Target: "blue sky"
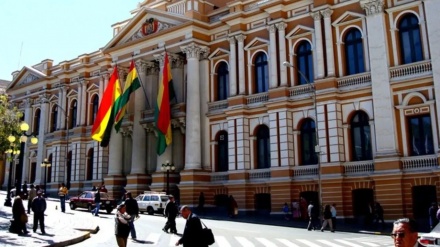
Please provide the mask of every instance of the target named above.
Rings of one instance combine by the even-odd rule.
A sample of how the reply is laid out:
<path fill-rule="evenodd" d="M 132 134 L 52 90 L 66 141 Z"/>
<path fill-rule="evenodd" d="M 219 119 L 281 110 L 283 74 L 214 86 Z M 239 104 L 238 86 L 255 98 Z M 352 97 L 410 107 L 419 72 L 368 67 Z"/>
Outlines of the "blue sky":
<path fill-rule="evenodd" d="M 12 80 L 11 73 L 25 66 L 32 66 L 46 59 L 52 59 L 55 65 L 62 61 L 73 59 L 84 53 L 90 53 L 104 46 L 111 40 L 113 33 L 111 25 L 131 17 L 130 11 L 136 8 L 138 3 L 143 0 L 24 0 L 0 0 L 0 79 Z"/>

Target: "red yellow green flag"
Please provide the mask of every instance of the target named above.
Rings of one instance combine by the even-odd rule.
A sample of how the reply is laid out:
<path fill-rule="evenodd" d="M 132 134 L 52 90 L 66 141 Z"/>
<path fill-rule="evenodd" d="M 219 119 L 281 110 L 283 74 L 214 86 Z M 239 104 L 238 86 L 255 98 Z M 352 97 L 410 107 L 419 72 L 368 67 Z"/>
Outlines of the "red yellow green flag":
<path fill-rule="evenodd" d="M 174 93 L 172 85 L 172 78 L 170 66 L 168 56 L 165 51 L 164 64 L 162 74 L 161 82 L 159 88 L 156 107 L 155 110 L 155 116 L 156 126 L 158 130 L 157 155 L 160 155 L 164 153 L 167 146 L 171 144 L 172 140 L 171 125 L 171 114 L 170 101 L 174 98 Z"/>
<path fill-rule="evenodd" d="M 107 143 L 101 143 L 101 146 L 105 146 L 108 145 L 108 139 L 109 141 L 111 131 L 108 131 L 108 127 L 112 128 L 114 121 L 114 115 L 113 110 L 115 101 L 120 97 L 121 91 L 118 75 L 118 71 L 116 65 L 109 80 L 99 107 L 95 121 L 92 128 L 92 139 L 101 142 L 105 141 Z"/>
<path fill-rule="evenodd" d="M 132 60 L 130 65 L 130 69 L 125 83 L 124 90 L 120 98 L 116 103 L 115 108 L 115 129 L 118 133 L 122 122 L 122 120 L 126 112 L 126 107 L 129 101 L 130 97 L 130 96 L 134 91 L 140 87 L 140 83 L 135 65 L 133 60 Z"/>

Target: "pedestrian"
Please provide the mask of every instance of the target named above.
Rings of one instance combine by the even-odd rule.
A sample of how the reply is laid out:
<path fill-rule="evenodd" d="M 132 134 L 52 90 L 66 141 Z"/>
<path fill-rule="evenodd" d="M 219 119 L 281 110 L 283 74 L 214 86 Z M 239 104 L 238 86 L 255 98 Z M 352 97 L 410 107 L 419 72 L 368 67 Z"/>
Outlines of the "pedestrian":
<path fill-rule="evenodd" d="M 231 195 L 229 196 L 228 207 L 228 216 L 232 218 L 234 218 L 238 213 L 238 205 L 233 196 Z"/>
<path fill-rule="evenodd" d="M 167 221 L 163 229 L 162 230 L 167 233 L 168 233 L 168 229 L 170 229 L 170 232 L 176 234 L 177 234 L 176 223 L 176 221 L 175 220 L 178 214 L 178 208 L 173 195 L 169 195 L 169 200 L 165 208 L 164 215 L 165 213 L 165 217 L 167 217 Z"/>
<path fill-rule="evenodd" d="M 37 192 L 33 184 L 32 185 L 31 183 L 28 197 L 27 212 L 29 215 L 30 213 L 32 201 L 37 195 Z"/>
<path fill-rule="evenodd" d="M 429 223 L 431 231 L 438 223 L 438 220 L 436 216 L 436 213 L 439 207 L 438 206 L 436 202 L 432 202 L 431 206 L 428 211 L 429 211 Z"/>
<path fill-rule="evenodd" d="M 308 210 L 308 206 L 307 201 L 304 197 L 300 197 L 300 214 L 302 219 L 305 220 L 309 219 Z"/>
<path fill-rule="evenodd" d="M 37 193 L 37 197 L 35 197 L 32 201 L 32 211 L 34 212 L 33 225 L 33 232 L 35 233 L 39 224 L 40 224 L 40 228 L 42 235 L 46 234 L 45 230 L 44 219 L 44 213 L 47 207 L 47 204 L 45 199 L 42 195 L 42 191 L 38 189 Z"/>
<path fill-rule="evenodd" d="M 22 199 L 20 196 L 16 196 L 13 203 L 12 210 L 13 217 L 14 221 L 13 226 L 10 227 L 13 228 L 15 233 L 22 234 L 28 234 L 28 232 L 26 226 L 27 221 L 28 223 L 28 218 L 24 207 Z"/>
<path fill-rule="evenodd" d="M 418 229 L 416 221 L 412 219 L 405 218 L 401 218 L 401 219 L 396 220 L 393 225 L 393 230 L 391 234 L 392 239 L 393 237 L 394 245 L 396 247 L 414 247 L 418 246 L 417 239 L 418 241 Z"/>
<path fill-rule="evenodd" d="M 130 214 L 129 216 L 126 212 L 126 206 L 124 202 L 123 202 L 117 206 L 117 210 L 115 218 L 115 234 L 118 247 L 126 247 L 127 245 L 127 240 L 130 233 L 130 229 L 129 222 L 131 219 Z"/>
<path fill-rule="evenodd" d="M 332 215 L 332 219 L 333 229 L 336 230 L 336 218 L 337 214 L 336 205 L 337 204 L 333 203 L 330 210 L 331 210 Z"/>
<path fill-rule="evenodd" d="M 102 192 L 103 192 L 107 193 L 108 191 L 105 186 L 106 185 L 102 184 L 100 190 Z"/>
<path fill-rule="evenodd" d="M 293 199 L 292 206 L 292 219 L 297 219 L 301 217 L 300 206 L 299 202 L 295 199 L 294 201 Z"/>
<path fill-rule="evenodd" d="M 91 191 L 97 191 L 97 190 L 96 186 L 93 186 Z"/>
<path fill-rule="evenodd" d="M 99 191 L 95 191 L 94 196 L 94 198 L 95 208 L 91 211 L 92 215 L 99 216 L 99 213 L 101 201 L 101 196 Z"/>
<path fill-rule="evenodd" d="M 183 207 L 182 205 L 180 212 L 183 218 L 186 219 L 185 229 L 184 229 L 182 237 L 176 242 L 175 246 L 182 245 L 183 243 L 183 247 L 207 247 L 208 245 L 201 243 L 200 239 L 202 230 L 202 226 L 201 222 L 199 218 L 196 214 L 192 213 L 191 209 L 186 205 L 184 205 Z"/>
<path fill-rule="evenodd" d="M 134 220 L 139 217 L 139 210 L 137 202 L 132 196 L 132 194 L 131 192 L 127 192 L 126 195 L 127 195 L 127 199 L 125 201 L 126 211 L 128 215 L 130 215 L 131 218 L 128 223 L 129 223 L 131 236 L 132 239 L 136 240 L 136 232 L 134 224 Z"/>
<path fill-rule="evenodd" d="M 326 206 L 325 204 L 323 215 L 324 220 L 321 228 L 321 232 L 324 232 L 325 227 L 326 229 L 327 224 L 329 225 L 331 232 L 334 232 L 332 221 L 332 217 L 331 208 L 329 204 L 327 204 Z"/>
<path fill-rule="evenodd" d="M 381 220 L 382 228 L 385 226 L 384 217 L 384 212 L 383 208 L 379 202 L 376 202 L 375 205 L 374 209 L 375 217 L 375 225 L 377 225 Z"/>
<path fill-rule="evenodd" d="M 366 208 L 365 223 L 364 221 L 365 226 L 371 226 L 372 221 L 373 223 L 374 213 L 374 205 L 373 207 L 372 203 L 367 203 Z"/>
<path fill-rule="evenodd" d="M 289 207 L 287 203 L 288 202 L 285 202 L 282 208 L 282 210 L 284 214 L 285 220 L 289 220 Z"/>
<path fill-rule="evenodd" d="M 204 211 L 204 210 L 205 199 L 204 192 L 200 192 L 198 200 L 198 212 L 201 213 Z"/>
<path fill-rule="evenodd" d="M 27 199 L 28 198 L 28 194 L 27 181 L 24 181 L 23 188 L 22 186 L 23 192 L 23 199 Z"/>
<path fill-rule="evenodd" d="M 64 214 L 65 210 L 65 205 L 66 195 L 68 194 L 68 190 L 64 183 L 61 183 L 60 188 L 59 186 L 59 191 L 58 193 L 60 201 L 61 210 Z"/>
<path fill-rule="evenodd" d="M 310 203 L 307 209 L 308 212 L 309 222 L 307 229 L 307 230 L 311 231 L 312 229 L 315 230 L 319 228 L 319 218 L 318 220 L 319 214 L 319 210 L 318 206 L 315 205 L 313 201 L 310 201 Z"/>

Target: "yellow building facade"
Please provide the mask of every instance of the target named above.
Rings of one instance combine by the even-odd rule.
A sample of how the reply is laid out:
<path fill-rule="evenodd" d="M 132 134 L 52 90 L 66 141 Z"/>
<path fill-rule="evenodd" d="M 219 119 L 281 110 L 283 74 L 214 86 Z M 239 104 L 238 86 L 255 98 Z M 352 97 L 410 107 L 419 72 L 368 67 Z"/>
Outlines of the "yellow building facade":
<path fill-rule="evenodd" d="M 170 162 L 177 168 L 169 174 L 169 188 L 182 204 L 197 205 L 200 192 L 204 193 L 207 206 L 224 206 L 228 195 L 234 195 L 241 213 L 279 213 L 284 202 L 320 201 L 324 204 L 337 203 L 338 215 L 348 218 L 366 215 L 372 202 L 381 202 L 387 220 L 403 216 L 426 218 L 430 204 L 437 201 L 439 137 L 440 73 L 440 16 L 434 11 L 440 9 L 440 0 L 278 0 L 217 1 L 189 0 L 171 1 L 145 0 L 132 10 L 132 18 L 113 24 L 114 37 L 98 51 L 55 64 L 49 59 L 15 72 L 7 92 L 25 114 L 25 120 L 38 135 L 39 144 L 26 144 L 23 165 L 23 180 L 43 184 L 46 171 L 49 191 L 55 191 L 59 183 L 68 183 L 72 194 L 102 183 L 117 197 L 123 186 L 136 194 L 146 190 L 165 190 L 167 180 L 161 166 Z M 131 60 L 134 60 L 143 86 L 132 95 L 120 134 L 113 131 L 109 147 L 102 147 L 90 137 L 96 112 L 114 66 L 118 66 L 122 89 Z M 173 142 L 162 155 L 157 156 L 154 114 L 165 50 L 170 58 L 175 98 L 172 102 L 172 124 Z M 40 166 L 44 158 L 48 158 L 53 166 L 44 170 Z"/>

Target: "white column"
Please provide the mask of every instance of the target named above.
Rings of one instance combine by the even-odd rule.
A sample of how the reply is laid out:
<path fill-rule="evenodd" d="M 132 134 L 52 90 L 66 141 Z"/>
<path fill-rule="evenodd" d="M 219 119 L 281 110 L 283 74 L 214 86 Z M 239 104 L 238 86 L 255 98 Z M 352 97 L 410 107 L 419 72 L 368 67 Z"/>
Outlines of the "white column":
<path fill-rule="evenodd" d="M 46 155 L 45 144 L 44 146 L 45 138 L 45 130 L 47 129 L 48 121 L 48 104 L 49 100 L 46 97 L 46 95 L 43 95 L 40 99 L 41 104 L 40 113 L 40 126 L 38 136 L 38 147 L 37 160 L 36 169 L 35 184 L 43 184 L 44 182 L 44 170 L 45 169 L 40 166 L 45 158 L 47 158 Z"/>
<path fill-rule="evenodd" d="M 269 115 L 269 124 L 270 152 L 270 167 L 278 167 L 279 165 L 279 143 L 280 145 L 279 139 L 279 135 L 278 116 L 278 112 L 270 112 Z"/>
<path fill-rule="evenodd" d="M 24 146 L 23 162 L 22 173 L 22 182 L 26 181 L 29 182 L 28 179 L 28 175 L 30 170 L 29 167 L 29 157 L 30 153 L 29 152 L 30 139 L 29 137 Z M 28 99 L 25 99 L 25 107 L 24 120 L 28 125 L 29 123 L 29 131 L 26 133 L 29 134 L 32 132 L 34 123 L 33 124 L 32 118 L 33 120 L 33 112 L 31 106 L 32 106 L 32 102 L 30 98 L 26 98 Z"/>
<path fill-rule="evenodd" d="M 201 106 L 201 113 L 200 117 L 201 121 L 201 126 L 200 133 L 202 134 L 201 139 L 202 153 L 202 166 L 206 168 L 207 170 L 211 168 L 209 157 L 210 157 L 209 146 L 210 139 L 209 136 L 209 122 L 207 117 L 205 117 L 208 112 L 209 92 L 209 83 L 200 83 Z M 207 56 L 208 54 L 207 52 L 201 54 L 202 58 L 200 62 L 200 82 L 209 82 L 209 61 Z"/>
<path fill-rule="evenodd" d="M 383 0 L 361 0 L 361 7 L 366 11 L 367 27 L 369 38 L 369 46 L 371 66 L 371 75 L 375 125 L 381 127 L 376 129 L 377 156 L 395 155 L 397 152 L 396 132 L 394 122 L 394 112 L 392 100 L 392 94 L 389 82 L 390 81 L 389 74 L 387 43 L 385 32 L 385 27 L 383 11 Z"/>
<path fill-rule="evenodd" d="M 276 24 L 276 26 L 278 30 L 279 58 L 280 81 L 280 86 L 287 86 L 287 67 L 283 66 L 283 62 L 287 60 L 286 57 L 286 46 L 285 29 L 287 25 L 284 22 Z"/>
<path fill-rule="evenodd" d="M 192 169 L 201 169 L 201 135 L 200 131 L 201 125 L 200 117 L 201 111 L 200 104 L 201 106 L 200 91 L 200 54 L 207 52 L 207 48 L 192 43 L 191 45 L 181 47 L 181 50 L 187 55 L 187 96 L 186 129 L 185 170 Z"/>
<path fill-rule="evenodd" d="M 331 21 L 331 16 L 333 12 L 330 8 L 326 9 L 321 11 L 321 13 L 324 18 L 325 37 L 326 53 L 327 70 L 327 74 L 330 78 L 331 77 L 335 76 L 334 54 L 333 43 L 333 39 Z"/>
<path fill-rule="evenodd" d="M 81 126 L 85 126 L 86 124 L 86 112 L 88 112 L 87 105 L 87 81 L 84 80 L 80 85 L 81 85 L 79 90 L 81 91 L 81 96 L 79 96 L 78 101 L 79 105 L 78 103 L 78 125 Z"/>
<path fill-rule="evenodd" d="M 109 146 L 109 150 L 108 171 L 108 175 L 111 176 L 115 176 L 122 175 L 123 155 L 122 156 L 123 146 L 123 139 L 122 134 L 116 132 L 114 128 L 112 128 L 112 131 Z M 102 151 L 103 151 L 103 147 L 97 147 Z M 101 164 L 105 164 L 103 160 L 101 160 Z"/>
<path fill-rule="evenodd" d="M 229 90 L 230 88 L 229 97 L 237 95 L 237 76 L 236 63 L 237 59 L 236 54 L 237 54 L 236 49 L 236 39 L 233 37 L 229 37 L 231 38 L 228 38 L 230 45 L 229 65 Z"/>
<path fill-rule="evenodd" d="M 236 36 L 235 37 L 238 42 L 238 80 L 239 94 L 244 96 L 245 92 L 246 85 L 245 76 L 245 67 L 244 48 L 244 41 L 246 38 L 246 36 L 241 34 Z"/>
<path fill-rule="evenodd" d="M 277 52 L 276 41 L 276 26 L 274 25 L 270 25 L 267 27 L 269 31 L 269 57 L 268 61 L 269 65 L 269 73 L 270 77 L 269 88 L 276 88 L 278 85 L 278 80 L 277 61 L 277 57 L 276 50 Z"/>
<path fill-rule="evenodd" d="M 319 12 L 310 13 L 314 20 L 314 31 L 316 40 L 315 47 L 314 51 L 316 51 L 316 53 L 315 57 L 317 61 L 317 78 L 319 79 L 324 78 L 325 71 L 324 66 L 324 58 L 323 45 L 323 41 L 321 23 L 321 16 L 320 12 Z"/>
<path fill-rule="evenodd" d="M 62 110 L 58 108 L 56 109 L 57 113 L 57 125 L 56 130 L 63 129 L 64 127 L 63 123 L 62 123 L 64 119 L 64 115 Z M 64 88 L 60 87 L 58 91 L 58 101 L 57 103 L 58 105 L 63 107 L 64 109 L 62 102 L 63 104 L 63 99 L 64 95 L 63 94 Z"/>
<path fill-rule="evenodd" d="M 236 124 L 236 120 L 234 119 L 228 119 L 228 131 L 227 129 L 228 135 L 228 171 L 232 171 L 237 169 L 236 158 L 236 151 L 237 153 L 236 144 L 236 130 L 237 132 Z"/>
<path fill-rule="evenodd" d="M 279 135 L 280 157 L 280 162 L 281 166 L 293 166 L 295 154 L 294 156 L 293 136 L 292 117 L 291 113 L 286 110 L 278 112 L 278 126 Z"/>
<path fill-rule="evenodd" d="M 429 46 L 431 54 L 431 60 L 433 77 L 434 87 L 434 93 L 436 96 L 440 95 L 440 24 L 440 17 L 439 13 L 440 7 L 440 1 L 436 0 L 422 0 L 425 6 L 425 10 L 427 31 L 429 38 Z M 440 116 L 440 97 L 435 97 L 436 113 L 437 117 Z M 437 129 L 440 130 L 440 122 L 437 118 L 436 124 L 437 124 Z M 433 118 L 431 121 L 434 123 Z M 423 48 L 427 50 L 427 47 Z M 436 133 L 433 133 L 435 137 Z"/>

